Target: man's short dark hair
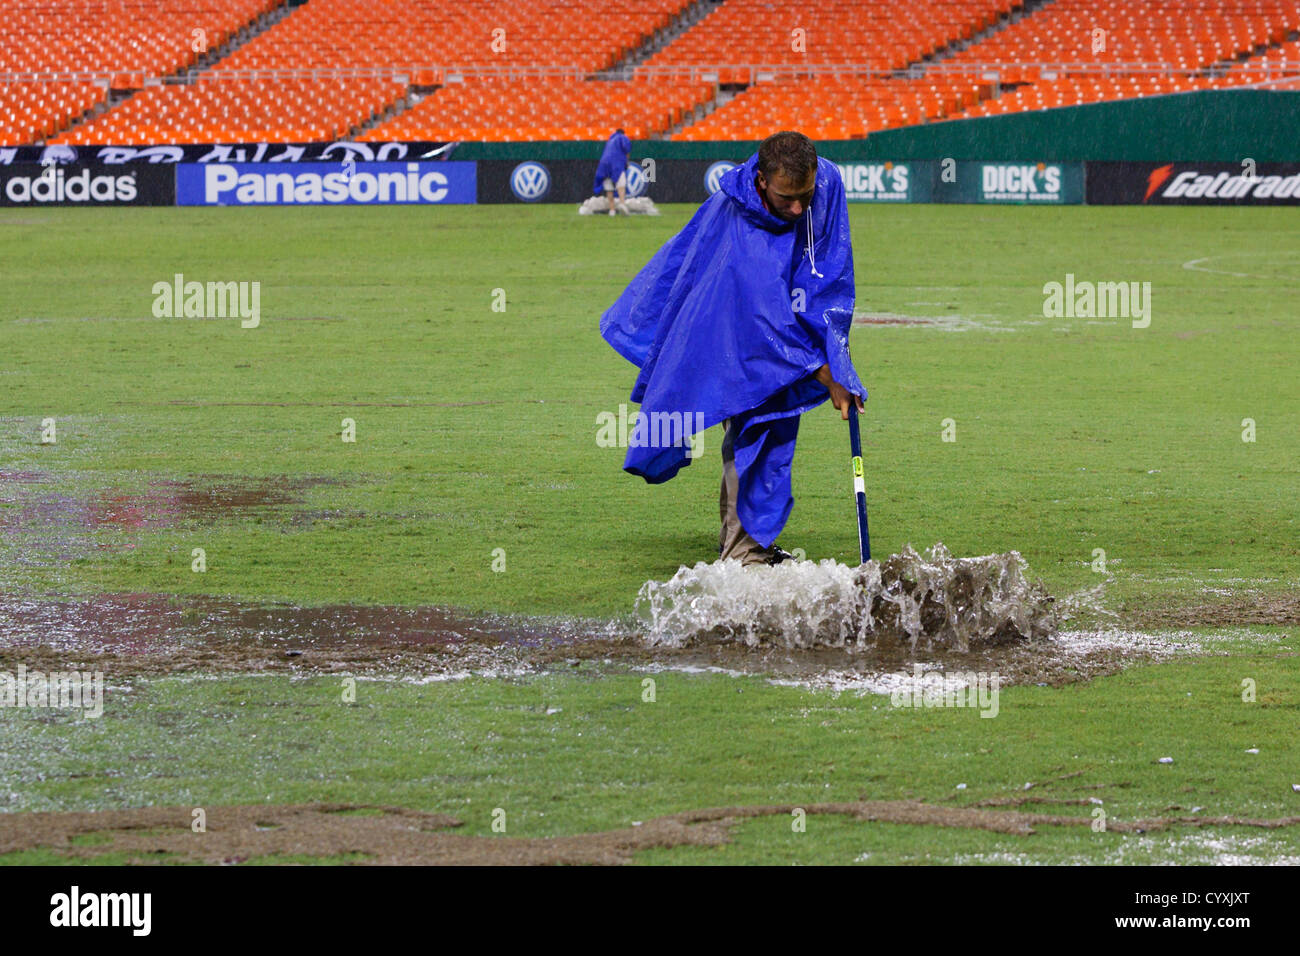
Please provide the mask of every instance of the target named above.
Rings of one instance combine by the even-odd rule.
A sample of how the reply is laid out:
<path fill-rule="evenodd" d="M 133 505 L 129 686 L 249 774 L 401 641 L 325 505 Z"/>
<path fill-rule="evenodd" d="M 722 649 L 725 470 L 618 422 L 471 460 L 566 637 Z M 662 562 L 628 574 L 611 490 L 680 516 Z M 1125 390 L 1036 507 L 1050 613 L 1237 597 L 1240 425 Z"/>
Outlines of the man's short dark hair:
<path fill-rule="evenodd" d="M 817 169 L 818 157 L 814 144 L 807 136 L 796 131 L 780 131 L 766 138 L 760 145 L 758 152 L 758 168 L 768 181 L 779 171 L 794 182 L 801 182 Z"/>

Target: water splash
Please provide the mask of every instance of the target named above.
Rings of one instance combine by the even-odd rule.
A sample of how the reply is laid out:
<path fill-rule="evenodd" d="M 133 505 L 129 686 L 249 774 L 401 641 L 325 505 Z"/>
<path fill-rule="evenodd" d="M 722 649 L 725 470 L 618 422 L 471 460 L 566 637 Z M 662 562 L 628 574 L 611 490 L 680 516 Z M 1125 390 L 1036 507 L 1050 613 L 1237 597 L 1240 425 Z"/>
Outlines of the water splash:
<path fill-rule="evenodd" d="M 683 567 L 667 582 L 645 582 L 636 601 L 649 645 L 679 646 L 712 642 L 738 642 L 750 646 L 773 644 L 792 648 L 873 646 L 882 641 L 907 642 L 914 651 L 923 646 L 960 650 L 1051 637 L 1058 626 L 1051 595 L 1026 577 L 1027 564 L 1018 552 L 955 559 L 940 542 L 921 555 L 909 546 L 882 562 L 872 561 L 855 568 L 831 561 L 788 561 L 776 566 L 742 568 L 736 560 Z"/>

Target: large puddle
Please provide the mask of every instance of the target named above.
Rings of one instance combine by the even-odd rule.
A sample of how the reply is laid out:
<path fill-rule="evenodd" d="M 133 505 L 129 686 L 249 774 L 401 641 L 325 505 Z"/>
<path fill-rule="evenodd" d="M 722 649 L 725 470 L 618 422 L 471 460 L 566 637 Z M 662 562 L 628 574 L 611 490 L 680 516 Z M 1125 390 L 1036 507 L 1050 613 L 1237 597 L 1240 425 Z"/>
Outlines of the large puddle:
<path fill-rule="evenodd" d="M 357 646 L 433 645 L 443 647 L 467 642 L 537 646 L 548 640 L 564 639 L 562 628 L 497 616 L 470 617 L 445 608 L 356 605 L 299 606 L 270 604 L 248 604 L 207 596 L 180 597 L 155 594 L 110 594 L 82 600 L 62 601 L 0 595 L 0 643 L 9 647 L 40 646 L 87 652 L 168 653 L 195 646 L 247 646 L 286 652 L 324 651 Z"/>
<path fill-rule="evenodd" d="M 882 641 L 866 645 L 793 647 L 769 642 L 750 645 L 736 640 L 658 643 L 635 622 L 467 614 L 445 608 L 333 605 L 309 607 L 244 603 L 213 597 L 181 597 L 153 594 L 110 594 L 70 601 L 0 593 L 0 670 L 101 669 L 110 680 L 140 676 L 237 673 L 308 675 L 342 672 L 384 679 L 419 682 L 473 677 L 506 678 L 574 668 L 594 668 L 600 672 L 679 672 L 763 676 L 773 683 L 886 694 L 993 674 L 1001 684 L 1066 684 L 1193 649 L 1192 637 L 1120 629 L 1062 630 L 1051 638 L 974 646 L 964 651 L 937 645 L 914 650 L 907 641 Z"/>
<path fill-rule="evenodd" d="M 1097 629 L 1095 614 L 1083 630 L 1071 617 L 1085 602 L 1077 595 L 1056 601 L 1031 580 L 1023 558 L 1012 553 L 957 559 L 938 544 L 923 555 L 911 550 L 858 567 L 807 561 L 743 570 L 733 562 L 682 568 L 670 580 L 646 582 L 620 621 L 477 615 L 438 606 L 289 605 L 200 596 L 101 594 L 71 599 L 0 590 L 0 669 L 92 663 L 117 676 L 187 673 L 311 673 L 344 671 L 405 679 L 443 679 L 477 674 L 501 677 L 574 666 L 760 674 L 776 682 L 884 692 L 943 673 L 999 673 L 1002 683 L 1068 683 L 1180 652 L 1182 638 L 1112 625 Z M 212 475 L 183 480 L 155 480 L 119 487 L 32 471 L 0 471 L 0 559 L 10 566 L 67 561 L 107 545 L 130 546 L 131 536 L 103 538 L 104 529 L 150 529 L 188 522 L 212 523 L 256 515 L 291 523 L 319 514 L 298 508 L 311 488 L 337 479 L 281 476 L 257 479 Z M 1202 622 L 1204 617 L 1131 618 L 1149 628 Z M 1299 602 L 1293 602 L 1259 623 L 1295 621 Z"/>

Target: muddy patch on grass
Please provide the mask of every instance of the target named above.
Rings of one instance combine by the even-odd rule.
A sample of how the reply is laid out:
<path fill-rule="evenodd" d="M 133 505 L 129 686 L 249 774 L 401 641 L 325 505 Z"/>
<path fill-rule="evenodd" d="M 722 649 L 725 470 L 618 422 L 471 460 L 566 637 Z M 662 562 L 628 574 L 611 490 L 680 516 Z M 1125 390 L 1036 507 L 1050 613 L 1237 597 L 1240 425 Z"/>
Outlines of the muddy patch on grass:
<path fill-rule="evenodd" d="M 1179 627 L 1203 626 L 1270 625 L 1300 625 L 1300 593 L 1286 593 L 1264 594 L 1258 592 L 1227 595 L 1194 604 L 1172 605 L 1158 604 L 1153 606 L 1124 609 L 1125 616 L 1139 626 L 1157 625 Z"/>
<path fill-rule="evenodd" d="M 863 314 L 854 316 L 852 324 L 871 326 L 925 326 L 931 324 L 930 320 L 921 318 L 889 314 Z"/>
<path fill-rule="evenodd" d="M 368 407 L 397 408 L 455 408 L 527 403 L 544 404 L 546 400 L 534 399 L 510 399 L 449 402 L 306 402 L 236 401 L 202 401 L 174 400 L 164 404 L 191 407 L 336 407 L 345 408 Z"/>
<path fill-rule="evenodd" d="M 991 317 L 977 317 L 953 314 L 934 316 L 919 316 L 890 313 L 855 313 L 852 322 L 853 326 L 878 327 L 918 327 L 953 332 L 977 331 L 1000 332 L 1014 332 L 1017 328 L 999 322 Z"/>
<path fill-rule="evenodd" d="M 461 835 L 450 831 L 462 825 L 456 817 L 404 808 L 357 805 L 275 805 L 212 807 L 206 811 L 205 832 L 193 832 L 191 807 L 72 812 L 0 814 L 0 854 L 45 848 L 75 863 L 108 854 L 125 854 L 131 862 L 274 863 L 277 857 L 331 859 L 374 865 L 615 865 L 629 862 L 638 851 L 685 846 L 718 846 L 731 842 L 734 826 L 747 819 L 790 816 L 797 808 L 809 815 L 840 815 L 857 821 L 970 829 L 1027 837 L 1043 826 L 1092 826 L 1091 816 L 936 806 L 915 801 L 865 801 L 803 805 L 785 804 L 698 809 L 662 816 L 619 829 L 551 838 Z M 1276 829 L 1300 825 L 1300 817 L 1257 819 L 1226 816 L 1189 816 L 1107 821 L 1108 831 L 1141 834 L 1174 827 L 1243 826 Z"/>
<path fill-rule="evenodd" d="M 303 501 L 310 488 L 341 483 L 335 478 L 275 476 L 255 479 L 215 475 L 179 480 L 154 480 L 138 488 L 110 487 L 75 488 L 46 473 L 28 471 L 0 472 L 0 551 L 11 564 L 47 564 L 77 559 L 108 545 L 97 537 L 97 532 L 151 530 L 189 523 L 208 524 L 250 517 L 277 517 Z"/>
<path fill-rule="evenodd" d="M 45 473 L 32 471 L 12 471 L 0 470 L 0 489 L 8 483 L 41 483 L 53 480 L 53 476 Z"/>
<path fill-rule="evenodd" d="M 60 526 L 89 530 L 106 527 L 155 528 L 168 526 L 184 521 L 211 522 L 300 503 L 309 488 L 340 483 L 334 478 L 277 476 L 255 479 L 215 475 L 183 480 L 153 480 L 141 489 L 101 488 L 56 493 L 45 487 L 55 483 L 54 476 L 36 472 L 0 472 L 0 505 L 11 506 L 0 508 L 0 530 L 7 532 L 35 532 Z"/>

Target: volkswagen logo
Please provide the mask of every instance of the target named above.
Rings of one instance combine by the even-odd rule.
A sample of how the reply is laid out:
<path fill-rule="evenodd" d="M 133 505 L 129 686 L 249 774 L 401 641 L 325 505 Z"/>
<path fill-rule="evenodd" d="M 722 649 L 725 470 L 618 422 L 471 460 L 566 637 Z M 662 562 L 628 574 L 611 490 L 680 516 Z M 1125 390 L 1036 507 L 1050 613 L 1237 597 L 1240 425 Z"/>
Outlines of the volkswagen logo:
<path fill-rule="evenodd" d="M 707 170 L 705 176 L 705 185 L 708 192 L 711 195 L 717 192 L 720 187 L 720 180 L 723 175 L 732 169 L 736 167 L 737 164 L 727 161 L 719 161 L 710 165 Z"/>
<path fill-rule="evenodd" d="M 537 201 L 546 195 L 550 187 L 550 175 L 546 168 L 538 162 L 529 161 L 520 164 L 513 171 L 510 178 L 511 189 L 515 196 L 522 201 L 529 202 Z"/>
<path fill-rule="evenodd" d="M 647 184 L 647 179 L 644 169 L 639 165 L 628 162 L 626 169 L 626 195 L 634 197 L 641 196 L 645 191 Z"/>

